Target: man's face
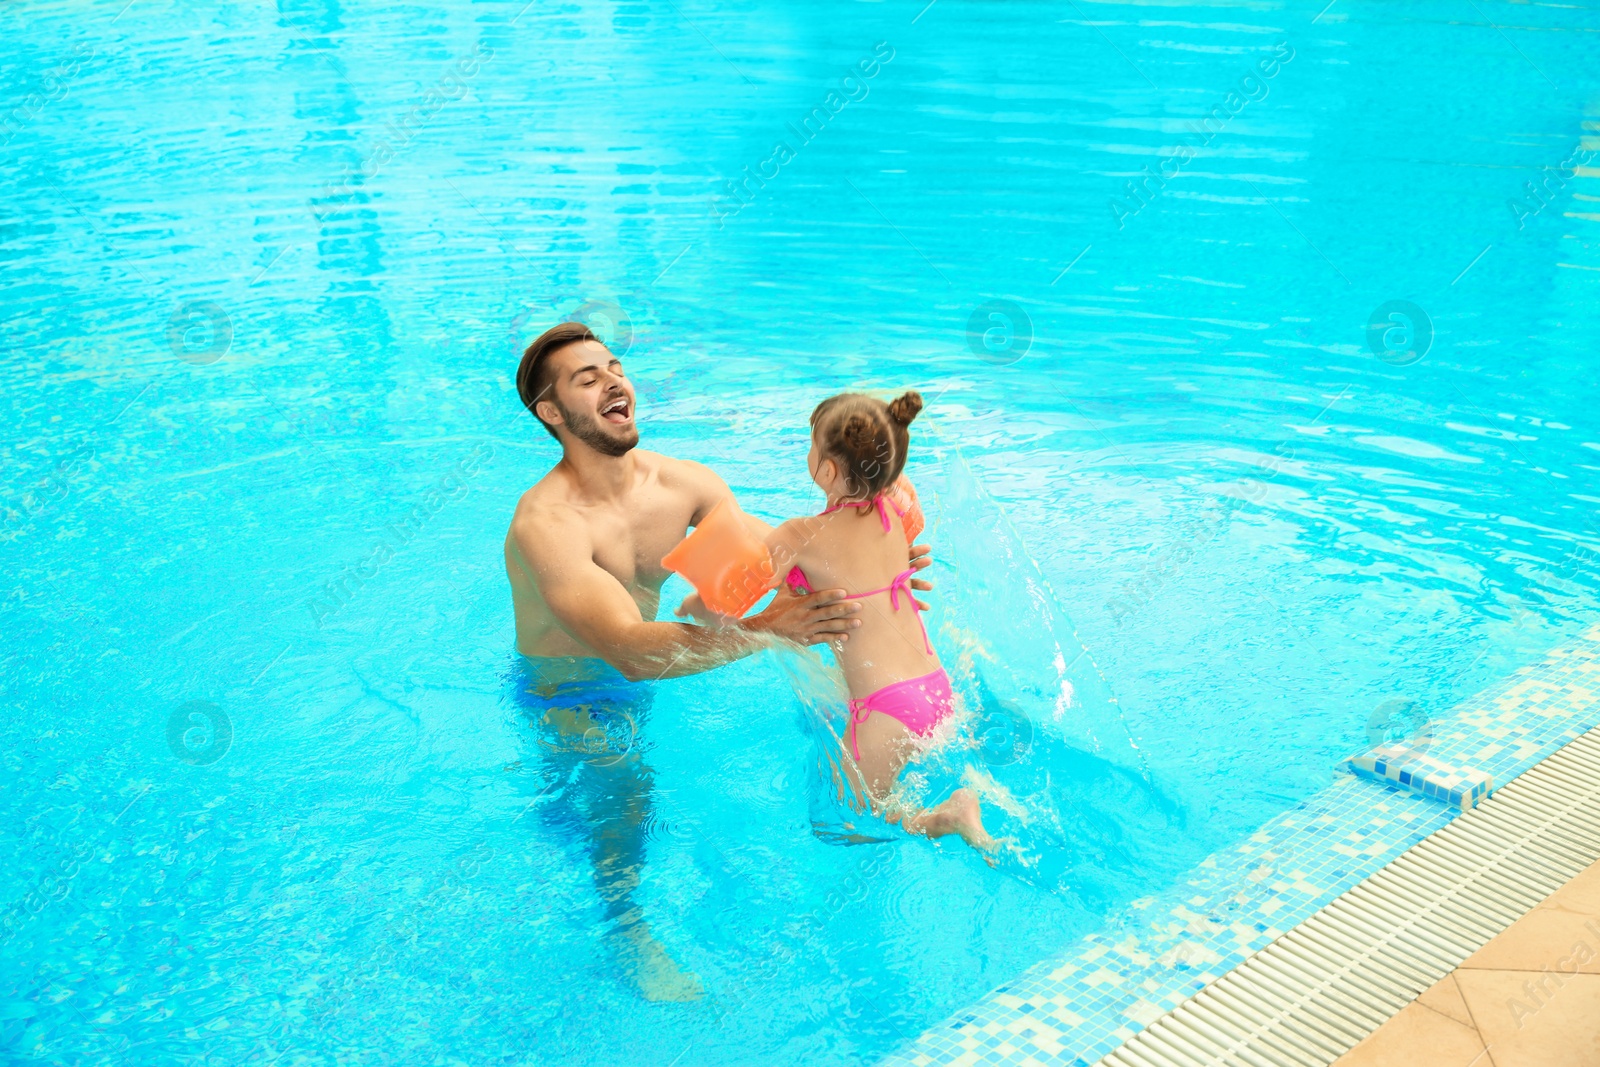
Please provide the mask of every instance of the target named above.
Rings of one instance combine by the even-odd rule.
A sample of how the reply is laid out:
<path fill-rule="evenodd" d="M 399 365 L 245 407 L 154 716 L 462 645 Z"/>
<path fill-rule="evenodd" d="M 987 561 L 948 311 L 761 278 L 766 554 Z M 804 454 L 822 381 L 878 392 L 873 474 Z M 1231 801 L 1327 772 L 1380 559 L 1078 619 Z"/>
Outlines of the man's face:
<path fill-rule="evenodd" d="M 612 456 L 624 455 L 638 444 L 639 434 L 634 419 L 634 392 L 618 359 L 599 341 L 583 341 L 565 346 L 549 356 L 552 396 L 539 404 L 546 405 L 540 413 L 547 421 L 564 426 L 575 438 L 601 454 Z"/>

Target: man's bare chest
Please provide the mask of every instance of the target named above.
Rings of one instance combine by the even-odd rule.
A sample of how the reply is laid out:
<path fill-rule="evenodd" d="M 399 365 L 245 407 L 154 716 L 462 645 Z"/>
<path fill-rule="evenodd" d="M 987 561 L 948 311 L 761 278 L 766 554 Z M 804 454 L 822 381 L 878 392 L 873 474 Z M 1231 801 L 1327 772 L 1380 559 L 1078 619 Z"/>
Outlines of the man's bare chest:
<path fill-rule="evenodd" d="M 659 589 L 668 572 L 661 566 L 661 558 L 686 535 L 692 515 L 692 503 L 653 496 L 633 501 L 630 509 L 610 510 L 593 518 L 590 523 L 594 562 L 626 586 Z"/>

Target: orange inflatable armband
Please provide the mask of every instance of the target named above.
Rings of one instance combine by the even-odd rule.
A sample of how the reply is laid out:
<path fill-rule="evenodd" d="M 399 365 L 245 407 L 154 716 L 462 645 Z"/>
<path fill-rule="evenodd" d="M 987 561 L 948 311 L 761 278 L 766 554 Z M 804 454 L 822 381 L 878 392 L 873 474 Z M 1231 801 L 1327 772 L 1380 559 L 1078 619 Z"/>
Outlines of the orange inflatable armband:
<path fill-rule="evenodd" d="M 707 608 L 723 615 L 739 618 L 772 587 L 775 570 L 768 547 L 746 528 L 736 504 L 724 500 L 714 506 L 695 529 L 661 560 L 663 566 L 680 574 L 693 584 Z"/>
<path fill-rule="evenodd" d="M 925 519 L 915 490 L 908 477 L 902 475 L 886 494 L 901 512 L 901 516 L 908 544 L 914 544 L 916 539 L 925 528 Z"/>

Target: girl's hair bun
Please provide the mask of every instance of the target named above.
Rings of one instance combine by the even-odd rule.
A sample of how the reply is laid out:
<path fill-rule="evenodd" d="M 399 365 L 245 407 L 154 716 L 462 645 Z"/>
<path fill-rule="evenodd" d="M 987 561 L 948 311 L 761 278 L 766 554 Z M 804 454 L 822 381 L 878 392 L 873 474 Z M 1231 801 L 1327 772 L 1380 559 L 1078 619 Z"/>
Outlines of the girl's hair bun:
<path fill-rule="evenodd" d="M 920 393 L 913 391 L 908 391 L 889 403 L 887 407 L 890 418 L 902 426 L 908 426 L 916 417 L 923 408 L 923 401 Z"/>
<path fill-rule="evenodd" d="M 838 432 L 843 441 L 854 454 L 861 456 L 869 455 L 877 443 L 877 436 L 871 420 L 866 414 L 856 413 L 848 416 L 841 422 Z"/>

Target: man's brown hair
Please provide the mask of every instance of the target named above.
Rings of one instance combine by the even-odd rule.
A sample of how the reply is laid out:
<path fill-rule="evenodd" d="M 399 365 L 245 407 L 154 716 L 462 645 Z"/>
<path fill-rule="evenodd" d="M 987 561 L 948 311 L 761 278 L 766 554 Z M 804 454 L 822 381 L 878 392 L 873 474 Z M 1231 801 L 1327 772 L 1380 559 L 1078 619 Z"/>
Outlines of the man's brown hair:
<path fill-rule="evenodd" d="M 560 441 L 555 428 L 540 417 L 535 409 L 538 402 L 547 399 L 554 401 L 553 384 L 549 370 L 549 357 L 556 351 L 570 344 L 586 341 L 600 341 L 584 322 L 563 322 L 545 331 L 526 348 L 519 365 L 516 381 L 520 399 L 551 435 Z"/>

